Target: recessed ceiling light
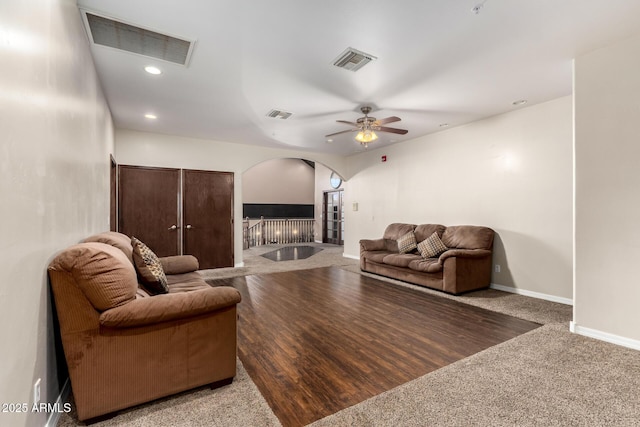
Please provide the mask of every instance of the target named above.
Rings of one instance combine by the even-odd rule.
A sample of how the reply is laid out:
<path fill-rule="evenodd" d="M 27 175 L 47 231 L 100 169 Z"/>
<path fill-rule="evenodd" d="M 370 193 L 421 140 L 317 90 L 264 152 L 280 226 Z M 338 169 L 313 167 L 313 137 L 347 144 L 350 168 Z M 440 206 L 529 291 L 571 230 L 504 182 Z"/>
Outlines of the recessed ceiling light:
<path fill-rule="evenodd" d="M 333 141 L 333 139 L 327 139 L 326 142 L 328 143 L 332 143 Z"/>
<path fill-rule="evenodd" d="M 514 106 L 518 106 L 523 105 L 527 103 L 527 100 L 523 99 L 515 101 L 512 103 Z"/>
<path fill-rule="evenodd" d="M 145 69 L 146 72 L 150 74 L 157 75 L 161 74 L 162 72 L 160 69 L 154 66 L 146 66 Z"/>
<path fill-rule="evenodd" d="M 153 114 L 147 113 L 149 114 L 145 114 L 145 118 L 153 120 L 157 119 L 157 116 Z"/>

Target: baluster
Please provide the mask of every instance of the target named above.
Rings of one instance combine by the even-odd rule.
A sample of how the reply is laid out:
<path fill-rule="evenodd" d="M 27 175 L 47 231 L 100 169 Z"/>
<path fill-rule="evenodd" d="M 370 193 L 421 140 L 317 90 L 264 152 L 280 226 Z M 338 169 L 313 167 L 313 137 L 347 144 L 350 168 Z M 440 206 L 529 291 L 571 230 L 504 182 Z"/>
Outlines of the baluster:
<path fill-rule="evenodd" d="M 299 220 L 295 219 L 297 220 L 293 220 L 292 229 L 292 237 L 293 241 L 297 243 L 299 242 L 298 238 L 299 232 L 298 227 L 299 229 Z"/>
<path fill-rule="evenodd" d="M 264 244 L 268 244 L 268 235 L 269 231 L 268 228 L 268 223 L 267 223 L 263 221 L 262 227 L 263 227 L 262 239 L 263 243 Z"/>
<path fill-rule="evenodd" d="M 279 240 L 279 228 L 280 228 L 278 219 L 277 221 L 276 219 L 272 224 L 273 224 L 273 230 L 274 236 L 273 241 L 276 243 L 280 243 Z"/>

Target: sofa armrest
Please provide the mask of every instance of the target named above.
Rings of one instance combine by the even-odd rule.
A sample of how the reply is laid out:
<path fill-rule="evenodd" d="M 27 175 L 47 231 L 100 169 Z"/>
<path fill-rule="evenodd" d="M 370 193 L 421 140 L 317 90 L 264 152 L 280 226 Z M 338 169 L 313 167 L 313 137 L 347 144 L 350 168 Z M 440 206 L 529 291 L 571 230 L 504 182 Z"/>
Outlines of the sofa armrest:
<path fill-rule="evenodd" d="M 448 258 L 452 257 L 469 258 L 483 258 L 491 255 L 492 251 L 484 249 L 449 249 L 440 255 L 439 259 L 439 263 L 444 265 L 444 261 Z"/>
<path fill-rule="evenodd" d="M 174 293 L 157 295 L 152 297 L 137 299 L 121 306 L 104 311 L 100 316 L 100 322 L 101 326 L 121 328 L 144 326 L 162 322 L 188 318 L 233 306 L 241 301 L 240 293 L 232 287 L 217 287 L 187 292 Z"/>
<path fill-rule="evenodd" d="M 195 271 L 199 269 L 199 264 L 198 259 L 191 255 L 178 255 L 174 256 L 163 257 L 159 258 L 161 264 L 166 275 L 167 274 L 180 274 L 187 273 Z"/>
<path fill-rule="evenodd" d="M 386 244 L 385 239 L 376 239 L 372 240 L 366 239 L 360 240 L 360 250 L 362 251 L 368 251 L 385 250 L 386 248 Z"/>

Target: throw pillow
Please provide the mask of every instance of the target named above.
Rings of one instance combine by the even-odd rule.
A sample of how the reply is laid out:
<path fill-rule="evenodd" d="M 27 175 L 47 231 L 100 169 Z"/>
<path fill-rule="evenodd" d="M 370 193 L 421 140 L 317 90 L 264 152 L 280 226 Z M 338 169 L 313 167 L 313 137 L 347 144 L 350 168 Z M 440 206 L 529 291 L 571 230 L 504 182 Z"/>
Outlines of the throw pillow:
<path fill-rule="evenodd" d="M 133 255 L 134 265 L 141 281 L 145 288 L 152 294 L 161 294 L 168 293 L 168 282 L 165 274 L 159 259 L 153 251 L 146 245 L 135 237 L 131 237 L 131 242 L 133 249 Z"/>
<path fill-rule="evenodd" d="M 418 244 L 417 247 L 423 258 L 427 259 L 428 258 L 436 257 L 448 250 L 436 232 L 434 232 L 431 236 L 426 239 Z"/>
<path fill-rule="evenodd" d="M 413 231 L 411 231 L 400 237 L 397 241 L 398 245 L 398 250 L 400 254 L 408 253 L 412 251 L 417 248 L 417 243 Z"/>

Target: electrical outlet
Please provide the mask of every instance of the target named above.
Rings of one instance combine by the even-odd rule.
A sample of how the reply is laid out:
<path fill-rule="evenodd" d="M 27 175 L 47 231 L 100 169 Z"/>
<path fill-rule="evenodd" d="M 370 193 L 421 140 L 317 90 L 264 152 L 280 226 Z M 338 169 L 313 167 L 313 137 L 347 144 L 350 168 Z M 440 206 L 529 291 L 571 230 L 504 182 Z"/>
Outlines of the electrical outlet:
<path fill-rule="evenodd" d="M 498 264 L 496 264 L 495 267 L 495 271 L 496 273 L 500 273 L 501 271 L 501 266 Z"/>
<path fill-rule="evenodd" d="M 41 380 L 39 377 L 35 383 L 34 382 L 33 393 L 33 399 L 34 405 L 36 405 L 40 403 L 41 396 L 40 391 Z"/>

